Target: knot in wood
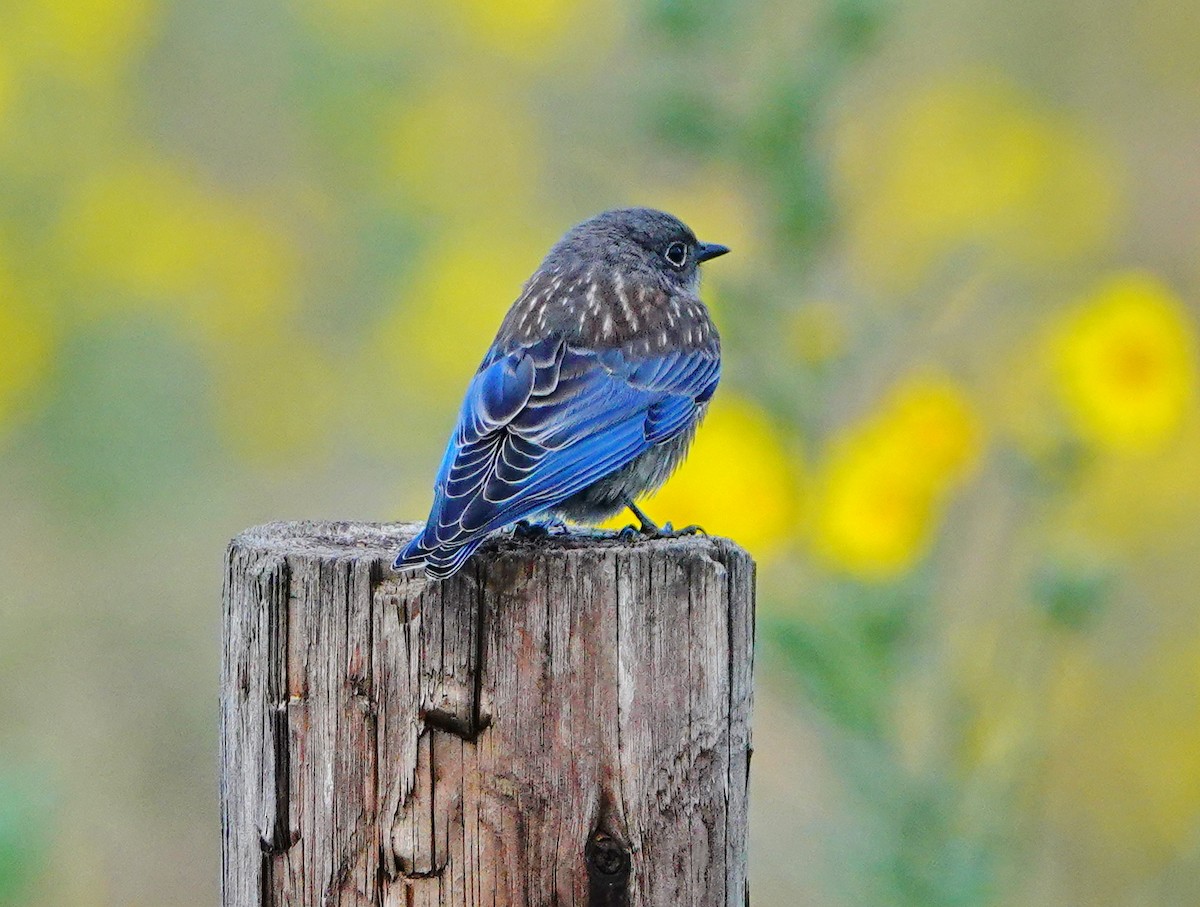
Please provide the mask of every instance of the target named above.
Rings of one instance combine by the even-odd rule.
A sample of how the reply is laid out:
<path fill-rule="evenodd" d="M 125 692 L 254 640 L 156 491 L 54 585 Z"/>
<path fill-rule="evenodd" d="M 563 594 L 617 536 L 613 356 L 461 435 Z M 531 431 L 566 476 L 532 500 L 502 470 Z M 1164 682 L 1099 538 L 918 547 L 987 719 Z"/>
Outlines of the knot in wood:
<path fill-rule="evenodd" d="M 631 867 L 631 857 L 628 848 L 606 833 L 598 830 L 590 839 L 585 849 L 585 855 L 590 875 L 602 877 L 604 881 L 614 885 L 623 884 L 628 877 Z"/>

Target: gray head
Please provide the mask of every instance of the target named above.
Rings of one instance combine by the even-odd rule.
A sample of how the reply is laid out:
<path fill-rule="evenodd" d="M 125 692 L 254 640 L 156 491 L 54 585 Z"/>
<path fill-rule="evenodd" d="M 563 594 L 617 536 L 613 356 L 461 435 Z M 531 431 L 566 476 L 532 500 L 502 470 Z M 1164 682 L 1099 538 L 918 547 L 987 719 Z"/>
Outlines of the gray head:
<path fill-rule="evenodd" d="M 700 263 L 729 252 L 726 246 L 698 241 L 692 230 L 672 215 L 651 208 L 627 208 L 606 211 L 573 227 L 552 249 L 543 266 L 569 273 L 592 267 L 612 270 L 626 277 L 659 283 L 666 289 L 694 290 L 698 282 Z"/>
<path fill-rule="evenodd" d="M 729 251 L 725 246 L 700 242 L 686 225 L 669 214 L 645 207 L 606 211 L 571 228 L 555 246 L 527 282 L 503 321 L 496 339 L 496 348 L 507 351 L 546 339 L 566 337 L 586 348 L 627 348 L 630 354 L 649 354 L 653 350 L 719 348 L 717 333 L 698 294 L 699 264 Z"/>

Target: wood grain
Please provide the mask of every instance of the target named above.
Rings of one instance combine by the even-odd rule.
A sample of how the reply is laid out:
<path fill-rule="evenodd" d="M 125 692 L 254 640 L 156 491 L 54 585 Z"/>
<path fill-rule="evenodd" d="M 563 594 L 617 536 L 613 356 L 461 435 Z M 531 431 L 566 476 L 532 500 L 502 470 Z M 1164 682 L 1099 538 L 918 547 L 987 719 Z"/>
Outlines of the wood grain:
<path fill-rule="evenodd" d="M 221 717 L 224 906 L 339 905 L 418 907 L 541 905 L 746 905 L 746 836 L 753 650 L 754 562 L 728 540 L 707 537 L 630 542 L 572 539 L 491 541 L 457 577 L 439 583 L 389 570 L 392 555 L 417 527 L 405 524 L 279 523 L 248 530 L 230 544 L 227 560 Z"/>

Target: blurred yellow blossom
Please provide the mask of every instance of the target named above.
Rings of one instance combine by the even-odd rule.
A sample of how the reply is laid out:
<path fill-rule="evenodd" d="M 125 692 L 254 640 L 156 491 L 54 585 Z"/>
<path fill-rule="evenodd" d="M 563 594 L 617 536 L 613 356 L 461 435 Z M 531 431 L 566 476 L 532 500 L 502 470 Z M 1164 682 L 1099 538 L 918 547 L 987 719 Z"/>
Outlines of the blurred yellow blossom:
<path fill-rule="evenodd" d="M 1056 368 L 1058 393 L 1076 429 L 1089 441 L 1118 450 L 1144 450 L 1159 444 L 1176 430 L 1195 389 L 1195 330 L 1182 304 L 1164 284 L 1146 272 L 1127 272 L 1113 275 L 1056 325 L 1051 340 L 1051 357 Z"/>
<path fill-rule="evenodd" d="M 927 545 L 933 501 L 928 489 L 914 480 L 906 464 L 891 460 L 884 452 L 889 445 L 876 445 L 875 438 L 865 435 L 834 451 L 825 468 L 815 529 L 822 552 L 834 563 L 860 575 L 886 578 L 901 572 L 911 564 Z"/>
<path fill-rule="evenodd" d="M 221 345 L 275 326 L 281 314 L 295 307 L 294 256 L 284 235 L 250 208 L 195 180 L 162 161 L 132 157 L 119 166 L 99 172 L 85 180 L 62 217 L 62 242 L 84 279 L 105 281 L 115 292 L 91 292 L 80 303 L 87 312 L 144 307 L 166 308 L 176 311 L 202 339 Z"/>
<path fill-rule="evenodd" d="M 1001 81 L 966 77 L 956 81 L 937 84 L 907 96 L 884 116 L 846 119 L 837 133 L 836 179 L 848 212 L 851 250 L 867 277 L 888 289 L 911 289 L 938 259 L 963 247 L 977 247 L 988 254 L 988 263 L 1039 267 L 1063 262 L 1105 246 L 1113 233 L 1118 204 L 1114 167 L 1105 154 L 1074 124 L 1038 106 L 1035 101 Z"/>
<path fill-rule="evenodd" d="M 959 483 L 975 465 L 980 451 L 981 427 L 972 406 L 961 390 L 947 378 L 936 376 L 913 379 L 900 386 L 892 396 L 884 416 L 885 437 L 896 446 L 896 456 L 913 456 L 911 470 L 929 485 L 946 487 Z"/>
<path fill-rule="evenodd" d="M 441 84 L 420 97 L 405 100 L 397 110 L 387 141 L 392 153 L 392 178 L 402 193 L 421 210 L 458 224 L 478 224 L 481 220 L 510 228 L 514 222 L 526 219 L 541 165 L 541 147 L 534 119 L 516 96 L 474 79 L 463 78 Z"/>
<path fill-rule="evenodd" d="M 106 87 L 136 60 L 136 52 L 149 38 L 157 4 L 154 0 L 53 0 L 53 2 L 28 2 L 19 4 L 5 24 L 5 43 L 21 61 L 35 68 L 43 68 L 82 84 Z"/>
<path fill-rule="evenodd" d="M 718 392 L 684 464 L 658 492 L 641 502 L 650 518 L 680 527 L 695 523 L 711 533 L 729 536 L 761 559 L 776 553 L 796 534 L 802 470 L 799 460 L 790 455 L 768 416 L 750 401 L 729 392 Z M 608 522 L 609 527 L 620 528 L 630 523 L 629 514 L 623 513 Z"/>
<path fill-rule="evenodd" d="M 0 270 L 0 438 L 4 435 L 20 412 L 23 403 L 49 373 L 55 348 L 52 327 L 43 312 L 19 297 L 7 274 Z"/>
<path fill-rule="evenodd" d="M 572 23 L 582 5 L 581 0 L 453 0 L 447 7 L 457 13 L 472 37 L 495 50 L 515 58 L 528 59 L 542 58 L 550 54 L 558 41 Z"/>
<path fill-rule="evenodd" d="M 0 48 L 0 130 L 4 127 L 15 90 L 13 69 L 5 48 Z"/>
<path fill-rule="evenodd" d="M 895 389 L 877 414 L 846 430 L 832 442 L 822 471 L 814 529 L 818 549 L 835 564 L 865 578 L 889 578 L 908 568 L 926 550 L 945 496 L 969 474 L 979 458 L 982 431 L 975 410 L 959 388 L 946 378 L 934 376 L 911 379 Z"/>

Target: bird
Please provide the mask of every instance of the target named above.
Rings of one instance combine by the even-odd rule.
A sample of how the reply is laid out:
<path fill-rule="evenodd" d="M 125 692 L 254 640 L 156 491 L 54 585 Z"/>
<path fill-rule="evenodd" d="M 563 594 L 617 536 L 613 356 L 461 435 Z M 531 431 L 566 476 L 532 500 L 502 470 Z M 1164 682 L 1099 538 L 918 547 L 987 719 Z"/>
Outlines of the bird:
<path fill-rule="evenodd" d="M 629 508 L 640 523 L 636 530 L 649 536 L 673 533 L 668 523 L 661 529 L 638 508 L 635 500 L 658 489 L 682 462 L 717 387 L 721 371 L 720 337 L 699 294 L 700 264 L 730 252 L 727 246 L 699 241 L 691 229 L 673 215 L 650 207 L 611 209 L 571 227 L 553 247 L 512 304 L 467 389 L 435 481 L 433 504 L 423 528 L 395 557 L 394 568 L 424 567 L 425 576 L 440 580 L 454 575 L 488 537 L 509 527 L 552 526 L 566 531 L 567 522 L 598 523 Z"/>

